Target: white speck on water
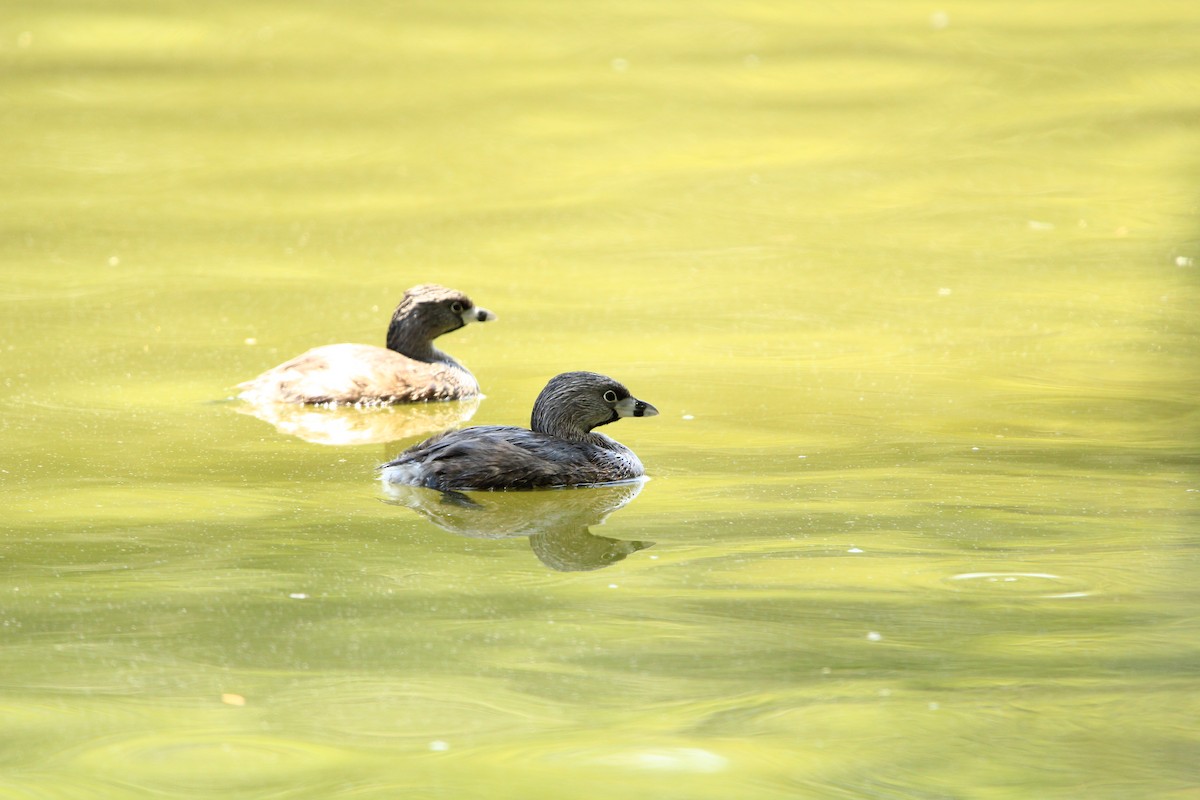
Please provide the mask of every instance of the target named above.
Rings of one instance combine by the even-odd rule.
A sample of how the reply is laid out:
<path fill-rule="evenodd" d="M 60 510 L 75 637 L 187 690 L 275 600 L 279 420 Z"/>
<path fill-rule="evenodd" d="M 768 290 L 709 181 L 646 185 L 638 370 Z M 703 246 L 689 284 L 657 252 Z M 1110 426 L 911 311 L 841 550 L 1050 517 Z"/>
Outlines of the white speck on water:
<path fill-rule="evenodd" d="M 808 457 L 805 455 L 798 455 L 797 458 L 800 459 L 805 459 Z"/>
<path fill-rule="evenodd" d="M 616 589 L 619 588 L 617 584 L 610 584 L 609 583 L 608 588 L 612 589 Z"/>
<path fill-rule="evenodd" d="M 1054 230 L 1055 225 L 1052 223 L 1034 220 L 1029 220 L 1027 224 L 1030 230 L 1037 231 L 1047 231 Z"/>
<path fill-rule="evenodd" d="M 882 641 L 883 637 L 880 633 L 872 631 L 867 634 L 867 640 L 873 642 L 877 642 Z"/>
<path fill-rule="evenodd" d="M 691 420 L 695 419 L 694 415 L 690 414 L 686 414 L 682 415 L 682 420 Z"/>
<path fill-rule="evenodd" d="M 308 595 L 305 593 L 290 593 L 288 598 L 295 599 L 308 599 Z"/>
<path fill-rule="evenodd" d="M 931 702 L 928 704 L 928 708 L 933 711 L 936 711 L 940 709 L 940 704 L 937 702 Z"/>
<path fill-rule="evenodd" d="M 107 262 L 108 266 L 113 267 L 117 267 L 120 263 L 120 259 L 117 255 L 113 255 L 108 258 Z"/>
<path fill-rule="evenodd" d="M 891 690 L 887 688 L 883 688 L 878 691 L 878 696 L 883 697 L 891 697 Z"/>
<path fill-rule="evenodd" d="M 254 337 L 248 337 L 244 339 L 244 344 L 248 346 L 253 346 L 257 344 L 257 339 Z"/>
<path fill-rule="evenodd" d="M 930 15 L 929 22 L 932 28 L 936 30 L 943 30 L 947 28 L 950 22 L 948 13 L 944 11 L 935 11 Z"/>
<path fill-rule="evenodd" d="M 948 287 L 942 287 L 938 289 L 937 294 L 940 296 L 950 296 L 952 293 L 952 289 Z"/>
<path fill-rule="evenodd" d="M 749 68 L 756 68 L 761 64 L 761 60 L 759 56 L 755 54 L 749 54 L 743 57 L 743 61 L 744 65 Z"/>
<path fill-rule="evenodd" d="M 864 552 L 863 550 L 857 547 L 852 547 L 847 550 L 848 553 L 855 554 L 860 554 Z"/>
<path fill-rule="evenodd" d="M 649 558 L 651 560 L 658 560 L 659 556 L 655 555 L 650 555 Z"/>
<path fill-rule="evenodd" d="M 437 752 L 444 752 L 449 750 L 449 743 L 442 740 L 435 740 L 430 742 L 428 746 L 430 751 Z"/>
<path fill-rule="evenodd" d="M 629 63 L 627 59 L 621 58 L 614 58 L 611 63 L 611 68 L 617 72 L 626 72 L 629 68 Z"/>
<path fill-rule="evenodd" d="M 971 451 L 979 451 L 981 448 L 977 446 L 973 446 L 971 449 L 973 450 Z"/>
<path fill-rule="evenodd" d="M 1194 265 L 1194 259 L 1187 256 L 1177 256 L 1174 261 L 1175 265 L 1179 267 L 1190 267 Z"/>

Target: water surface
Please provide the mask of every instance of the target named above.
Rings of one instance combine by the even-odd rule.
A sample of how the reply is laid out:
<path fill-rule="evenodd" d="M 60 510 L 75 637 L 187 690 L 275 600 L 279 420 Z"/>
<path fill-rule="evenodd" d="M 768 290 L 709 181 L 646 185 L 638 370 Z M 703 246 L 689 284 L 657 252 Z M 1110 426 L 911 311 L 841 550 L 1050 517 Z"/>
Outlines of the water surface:
<path fill-rule="evenodd" d="M 0 117 L 1 301 L 0 797 L 168 797 L 1191 798 L 1200 793 L 1198 643 L 1197 201 L 1200 38 L 1192 5 L 850 3 L 365 4 L 348 11 L 317 3 L 129 3 L 17 3 L 0 28 L 5 113 Z M 494 500 L 488 523 L 434 497 L 401 502 L 374 481 L 374 466 L 443 424 L 521 424 L 548 377 L 573 368 L 611 373 L 663 413 L 606 429 L 639 453 L 652 478 L 631 497 L 584 491 Z M 232 399 L 233 385 L 315 344 L 381 341 L 403 288 L 430 280 L 466 290 L 501 319 L 448 336 L 444 347 L 472 367 L 488 395 L 478 406 L 256 417 Z"/>

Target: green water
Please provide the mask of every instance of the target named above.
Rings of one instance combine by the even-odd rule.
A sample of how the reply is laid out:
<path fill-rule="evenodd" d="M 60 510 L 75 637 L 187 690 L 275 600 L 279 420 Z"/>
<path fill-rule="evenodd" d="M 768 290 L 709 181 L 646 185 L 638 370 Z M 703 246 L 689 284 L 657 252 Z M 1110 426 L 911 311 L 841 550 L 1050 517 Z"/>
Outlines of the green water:
<path fill-rule="evenodd" d="M 16 2 L 0 22 L 0 381 L 0 798 L 1200 798 L 1200 456 L 1200 227 L 1200 18 L 1191 0 L 1132 3 L 543 3 Z M 652 477 L 640 490 L 491 498 L 479 511 L 386 494 L 371 469 L 433 428 L 463 420 L 520 425 L 547 377 L 574 368 L 611 373 L 663 413 L 606 429 L 637 452 Z M 315 344 L 381 341 L 402 289 L 430 280 L 462 289 L 501 318 L 448 336 L 444 347 L 473 368 L 487 395 L 479 406 L 258 418 L 230 399 L 235 384 Z"/>

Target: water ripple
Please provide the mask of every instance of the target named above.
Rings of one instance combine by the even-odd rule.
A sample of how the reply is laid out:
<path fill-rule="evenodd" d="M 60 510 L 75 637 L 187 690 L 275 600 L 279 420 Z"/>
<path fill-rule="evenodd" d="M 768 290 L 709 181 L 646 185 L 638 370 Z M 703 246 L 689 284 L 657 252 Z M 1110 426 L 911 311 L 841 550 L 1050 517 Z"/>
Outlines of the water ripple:
<path fill-rule="evenodd" d="M 1091 596 L 1093 592 L 1082 580 L 1043 572 L 969 572 L 954 575 L 944 579 L 948 586 L 957 591 L 1013 597 L 1033 597 L 1047 599 L 1065 599 Z"/>
<path fill-rule="evenodd" d="M 348 755 L 340 749 L 301 741 L 246 734 L 194 733 L 190 735 L 171 735 L 163 730 L 153 734 L 105 738 L 75 752 L 75 764 L 94 775 L 122 775 L 123 779 L 141 785 L 176 785 L 188 782 L 186 776 L 196 779 L 203 775 L 206 785 L 237 787 L 254 775 L 254 780 L 277 779 L 342 766 Z"/>
<path fill-rule="evenodd" d="M 726 757 L 707 749 L 692 747 L 649 746 L 644 748 L 632 747 L 609 747 L 599 746 L 561 751 L 544 757 L 550 762 L 569 762 L 577 766 L 594 766 L 661 773 L 668 772 L 702 774 L 720 773 L 728 769 L 730 762 Z"/>

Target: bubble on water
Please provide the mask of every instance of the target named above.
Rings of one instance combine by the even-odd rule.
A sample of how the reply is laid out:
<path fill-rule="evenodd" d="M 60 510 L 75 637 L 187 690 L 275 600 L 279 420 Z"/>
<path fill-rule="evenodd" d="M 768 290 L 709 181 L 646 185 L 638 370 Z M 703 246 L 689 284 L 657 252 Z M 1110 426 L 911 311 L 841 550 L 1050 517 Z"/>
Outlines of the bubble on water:
<path fill-rule="evenodd" d="M 879 632 L 872 631 L 868 632 L 866 637 L 868 641 L 874 642 L 878 642 L 883 640 L 883 636 Z"/>
<path fill-rule="evenodd" d="M 940 296 L 950 296 L 952 293 L 952 289 L 948 287 L 942 287 L 937 290 L 937 294 Z"/>
<path fill-rule="evenodd" d="M 120 263 L 120 259 L 117 255 L 113 255 L 108 258 L 107 262 L 108 266 L 113 267 L 117 267 Z"/>
<path fill-rule="evenodd" d="M 1194 265 L 1194 259 L 1187 256 L 1177 256 L 1174 261 L 1175 265 L 1179 267 L 1190 267 Z"/>
<path fill-rule="evenodd" d="M 932 28 L 936 30 L 943 30 L 947 28 L 950 22 L 948 13 L 944 11 L 934 11 L 930 16 L 929 21 Z"/>
<path fill-rule="evenodd" d="M 449 745 L 446 741 L 440 740 L 434 740 L 429 743 L 428 747 L 430 751 L 437 752 L 444 752 L 449 750 Z"/>
<path fill-rule="evenodd" d="M 257 339 L 254 337 L 248 337 L 244 339 L 244 345 L 252 346 L 257 344 Z"/>
<path fill-rule="evenodd" d="M 626 72 L 629 68 L 629 63 L 627 59 L 621 58 L 614 58 L 611 62 L 611 68 L 617 72 Z"/>
<path fill-rule="evenodd" d="M 859 554 L 864 552 L 863 550 L 857 547 L 852 547 L 846 551 L 852 554 Z"/>
<path fill-rule="evenodd" d="M 300 600 L 304 599 L 308 599 L 309 596 L 305 593 L 291 593 L 288 595 L 290 599 L 296 599 Z"/>
<path fill-rule="evenodd" d="M 693 420 L 695 419 L 694 415 L 690 414 L 686 414 L 682 415 L 682 420 Z"/>
<path fill-rule="evenodd" d="M 1034 220 L 1029 220 L 1027 224 L 1030 230 L 1037 231 L 1047 231 L 1054 230 L 1055 226 L 1053 223 Z"/>

